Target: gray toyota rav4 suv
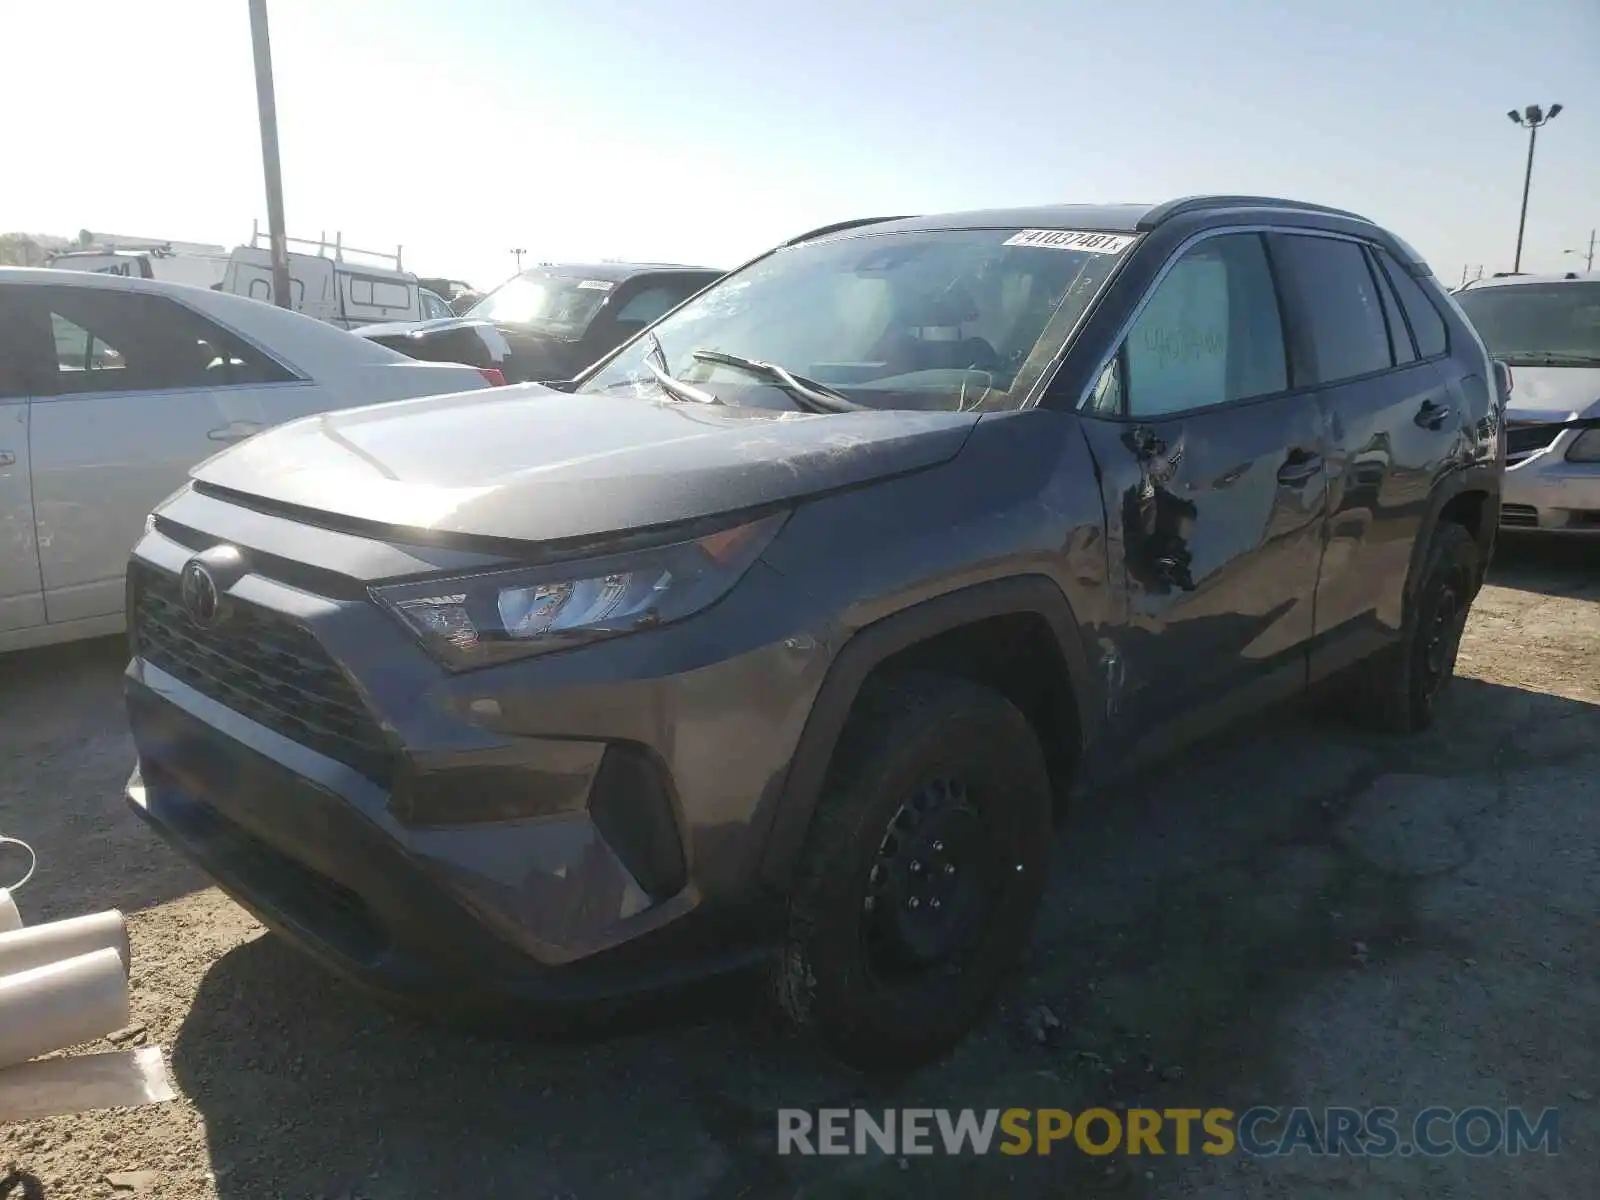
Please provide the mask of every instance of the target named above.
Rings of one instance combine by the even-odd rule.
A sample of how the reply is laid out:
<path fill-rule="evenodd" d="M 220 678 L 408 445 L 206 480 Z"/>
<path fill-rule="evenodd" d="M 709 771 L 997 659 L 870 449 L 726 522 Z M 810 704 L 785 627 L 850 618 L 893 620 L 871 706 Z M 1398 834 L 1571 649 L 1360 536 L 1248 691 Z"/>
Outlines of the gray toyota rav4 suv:
<path fill-rule="evenodd" d="M 413 1008 L 556 1021 L 722 971 L 764 964 L 788 1015 L 858 1065 L 905 1065 L 941 1053 L 980 1017 L 1028 938 L 1060 800 L 1244 712 L 1335 682 L 1362 716 L 1400 733 L 1429 725 L 1494 545 L 1504 460 L 1505 377 L 1417 253 L 1369 220 L 1342 211 L 1263 197 L 1205 197 L 1144 206 L 1069 206 L 848 222 L 798 237 L 726 276 L 572 380 L 374 406 L 287 423 L 209 460 L 152 515 L 130 565 L 127 700 L 139 761 L 126 791 L 133 808 L 270 926 L 346 976 Z"/>

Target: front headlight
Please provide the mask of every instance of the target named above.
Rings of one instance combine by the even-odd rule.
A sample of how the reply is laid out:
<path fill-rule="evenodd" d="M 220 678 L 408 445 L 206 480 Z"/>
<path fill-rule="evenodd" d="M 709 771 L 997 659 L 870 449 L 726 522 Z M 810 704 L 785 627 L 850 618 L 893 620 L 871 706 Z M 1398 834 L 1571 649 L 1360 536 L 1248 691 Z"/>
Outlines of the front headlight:
<path fill-rule="evenodd" d="M 443 665 L 455 670 L 464 670 L 571 647 L 671 623 L 705 609 L 726 595 L 767 547 L 788 515 L 780 513 L 689 541 L 548 566 L 379 586 L 370 590 L 375 599 L 396 615 Z"/>
<path fill-rule="evenodd" d="M 1580 434 L 1568 449 L 1566 456 L 1568 461 L 1582 463 L 1600 462 L 1600 427 L 1591 427 Z"/>

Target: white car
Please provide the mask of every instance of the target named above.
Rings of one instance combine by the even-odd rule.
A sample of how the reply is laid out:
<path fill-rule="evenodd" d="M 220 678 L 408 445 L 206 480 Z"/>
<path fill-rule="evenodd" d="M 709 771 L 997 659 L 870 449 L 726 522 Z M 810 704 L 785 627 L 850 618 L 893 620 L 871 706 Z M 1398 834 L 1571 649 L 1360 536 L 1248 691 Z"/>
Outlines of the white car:
<path fill-rule="evenodd" d="M 130 549 L 142 534 L 147 513 L 185 481 L 190 468 L 232 444 L 283 421 L 329 410 L 491 386 L 500 380 L 473 367 L 418 361 L 312 318 L 242 297 L 184 285 L 86 272 L 0 268 L 0 652 L 119 632 L 124 626 L 124 574 Z"/>
<path fill-rule="evenodd" d="M 1503 487 L 1500 525 L 1503 530 L 1529 529 L 1554 534 L 1600 538 L 1600 274 L 1503 276 L 1476 281 L 1455 293 L 1455 298 L 1494 357 L 1510 366 L 1514 379 L 1506 417 L 1507 465 Z"/>

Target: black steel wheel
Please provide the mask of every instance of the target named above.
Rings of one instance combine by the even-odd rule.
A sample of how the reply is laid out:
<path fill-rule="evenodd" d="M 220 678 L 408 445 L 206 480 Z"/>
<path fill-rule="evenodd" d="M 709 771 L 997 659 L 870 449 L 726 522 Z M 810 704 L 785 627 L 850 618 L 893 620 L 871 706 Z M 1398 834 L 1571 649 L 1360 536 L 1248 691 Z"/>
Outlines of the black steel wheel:
<path fill-rule="evenodd" d="M 1028 719 L 1001 695 L 965 680 L 919 673 L 872 685 L 857 702 L 838 749 L 800 861 L 791 897 L 788 938 L 775 977 L 777 998 L 792 1020 L 853 1066 L 896 1069 L 929 1060 L 950 1049 L 981 1017 L 1026 943 L 1041 892 L 1050 830 L 1051 790 L 1044 757 Z"/>

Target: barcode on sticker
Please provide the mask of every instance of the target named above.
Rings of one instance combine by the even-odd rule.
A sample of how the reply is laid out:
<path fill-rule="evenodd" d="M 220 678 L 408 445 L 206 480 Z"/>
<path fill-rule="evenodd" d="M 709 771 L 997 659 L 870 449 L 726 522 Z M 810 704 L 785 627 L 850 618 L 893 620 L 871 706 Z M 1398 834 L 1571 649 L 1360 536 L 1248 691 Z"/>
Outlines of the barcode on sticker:
<path fill-rule="evenodd" d="M 1102 254 L 1119 254 L 1134 241 L 1133 236 L 1098 232 L 1042 229 L 1030 229 L 1019 232 L 1002 243 L 1007 246 L 1028 246 Z"/>
<path fill-rule="evenodd" d="M 589 290 L 608 291 L 612 289 L 614 285 L 611 281 L 591 280 L 583 280 L 578 285 L 578 289 Z"/>

